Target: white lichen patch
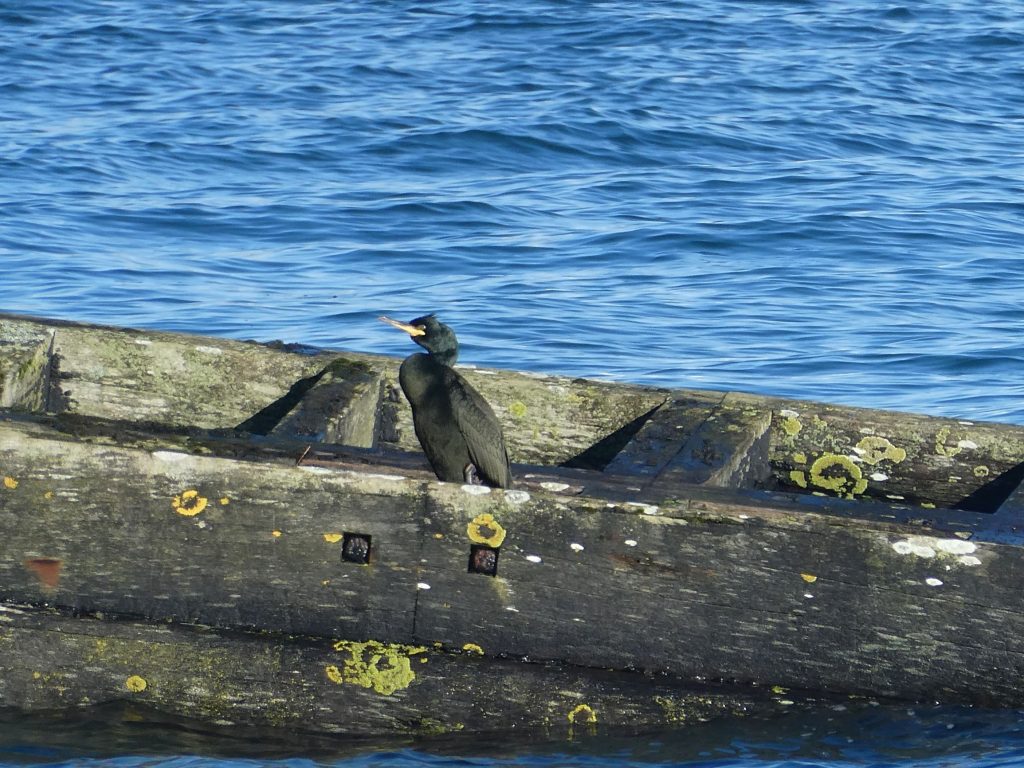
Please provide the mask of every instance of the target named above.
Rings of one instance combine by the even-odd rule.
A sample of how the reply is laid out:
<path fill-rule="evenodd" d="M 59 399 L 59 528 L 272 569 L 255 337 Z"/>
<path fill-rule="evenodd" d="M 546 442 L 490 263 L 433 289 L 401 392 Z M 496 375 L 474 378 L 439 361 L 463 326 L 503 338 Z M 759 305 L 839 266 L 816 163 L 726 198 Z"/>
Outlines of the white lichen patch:
<path fill-rule="evenodd" d="M 871 480 L 878 482 L 883 482 L 889 479 L 889 477 L 887 474 L 880 472 L 876 472 L 870 475 Z"/>
<path fill-rule="evenodd" d="M 528 492 L 520 490 L 504 490 L 504 498 L 511 504 L 516 505 L 522 504 L 530 500 L 530 495 Z"/>
<path fill-rule="evenodd" d="M 574 542 L 569 545 L 572 550 L 576 552 L 584 551 L 584 545 Z"/>
<path fill-rule="evenodd" d="M 974 553 L 977 549 L 977 545 L 972 542 L 959 539 L 938 539 L 935 544 L 936 548 L 944 552 L 957 555 L 964 555 Z"/>
<path fill-rule="evenodd" d="M 571 487 L 565 483 L 545 481 L 540 484 L 540 485 L 544 490 L 555 493 L 563 491 Z"/>
<path fill-rule="evenodd" d="M 539 555 L 526 555 L 525 558 L 528 561 L 532 563 L 538 564 L 542 562 L 542 559 Z"/>
<path fill-rule="evenodd" d="M 420 582 L 416 585 L 418 590 L 428 590 L 431 588 L 429 584 L 424 582 Z"/>
<path fill-rule="evenodd" d="M 939 579 L 932 577 L 928 577 L 925 581 L 926 584 L 933 587 L 942 586 L 943 582 Z"/>
<path fill-rule="evenodd" d="M 406 479 L 404 476 L 398 475 L 392 475 L 380 473 L 352 473 L 362 477 L 390 481 L 402 481 Z"/>
<path fill-rule="evenodd" d="M 144 346 L 149 346 L 153 343 L 150 339 L 144 338 L 138 338 L 133 342 L 137 345 Z"/>
<path fill-rule="evenodd" d="M 977 443 L 968 439 L 958 440 L 957 446 L 961 449 L 977 449 L 978 447 Z"/>
<path fill-rule="evenodd" d="M 639 544 L 636 540 L 630 539 L 628 539 L 624 541 L 624 545 L 631 547 L 635 547 Z"/>
<path fill-rule="evenodd" d="M 480 496 L 489 494 L 491 491 L 491 487 L 482 485 L 462 484 L 461 490 L 469 495 Z"/>
<path fill-rule="evenodd" d="M 923 543 L 908 539 L 895 542 L 891 545 L 896 554 L 907 555 L 912 554 L 919 557 L 928 558 L 932 558 L 936 556 L 935 549 Z M 922 537 L 912 537 L 916 539 Z"/>
<path fill-rule="evenodd" d="M 335 474 L 334 470 L 324 467 L 309 465 L 300 465 L 299 469 L 312 474 L 323 475 L 330 475 Z"/>
<path fill-rule="evenodd" d="M 201 352 L 205 354 L 218 355 L 222 355 L 223 351 L 221 348 L 213 346 L 197 345 L 194 350 Z"/>
<path fill-rule="evenodd" d="M 784 409 L 779 411 L 779 415 L 784 418 L 799 418 L 799 412 L 789 409 Z"/>
<path fill-rule="evenodd" d="M 659 507 L 656 505 L 652 505 L 639 502 L 626 502 L 626 506 L 639 508 L 642 513 L 646 515 L 655 515 L 659 514 Z"/>
<path fill-rule="evenodd" d="M 153 451 L 151 455 L 156 459 L 168 462 L 178 462 L 191 458 L 190 454 L 180 452 L 159 450 L 160 451 Z"/>
<path fill-rule="evenodd" d="M 903 555 L 912 555 L 928 559 L 938 557 L 946 557 L 953 556 L 959 564 L 967 566 L 976 566 L 981 564 L 981 560 L 971 554 L 977 550 L 977 544 L 957 538 L 940 538 L 925 536 L 912 536 L 892 543 L 892 549 L 897 553 Z"/>

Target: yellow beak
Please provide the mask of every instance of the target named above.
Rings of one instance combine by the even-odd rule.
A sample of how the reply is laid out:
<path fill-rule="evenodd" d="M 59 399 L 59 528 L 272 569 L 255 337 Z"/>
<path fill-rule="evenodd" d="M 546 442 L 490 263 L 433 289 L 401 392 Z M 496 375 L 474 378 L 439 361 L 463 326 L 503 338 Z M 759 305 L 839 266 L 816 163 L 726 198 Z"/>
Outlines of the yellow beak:
<path fill-rule="evenodd" d="M 426 334 L 425 330 L 423 328 L 394 320 L 385 316 L 380 316 L 379 320 L 407 333 L 411 336 L 422 336 Z"/>

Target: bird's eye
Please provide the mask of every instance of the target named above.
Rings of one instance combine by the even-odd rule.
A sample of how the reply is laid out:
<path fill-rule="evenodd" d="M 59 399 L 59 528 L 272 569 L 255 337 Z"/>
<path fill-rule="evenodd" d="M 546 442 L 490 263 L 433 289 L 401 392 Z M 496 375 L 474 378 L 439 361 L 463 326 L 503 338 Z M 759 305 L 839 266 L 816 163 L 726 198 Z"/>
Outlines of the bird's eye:
<path fill-rule="evenodd" d="M 421 331 L 426 332 L 426 326 L 424 325 L 417 325 L 416 328 Z"/>

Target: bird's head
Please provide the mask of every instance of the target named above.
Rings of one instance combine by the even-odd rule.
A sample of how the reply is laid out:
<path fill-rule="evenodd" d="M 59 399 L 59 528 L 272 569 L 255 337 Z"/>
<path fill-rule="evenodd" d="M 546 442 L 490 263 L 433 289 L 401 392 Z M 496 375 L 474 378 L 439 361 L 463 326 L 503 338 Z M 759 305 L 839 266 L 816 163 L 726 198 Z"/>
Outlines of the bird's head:
<path fill-rule="evenodd" d="M 415 342 L 426 349 L 430 354 L 444 364 L 451 366 L 456 362 L 458 354 L 458 342 L 454 331 L 448 326 L 439 321 L 433 313 L 416 318 L 408 323 L 401 322 L 382 316 L 379 320 L 408 333 Z"/>

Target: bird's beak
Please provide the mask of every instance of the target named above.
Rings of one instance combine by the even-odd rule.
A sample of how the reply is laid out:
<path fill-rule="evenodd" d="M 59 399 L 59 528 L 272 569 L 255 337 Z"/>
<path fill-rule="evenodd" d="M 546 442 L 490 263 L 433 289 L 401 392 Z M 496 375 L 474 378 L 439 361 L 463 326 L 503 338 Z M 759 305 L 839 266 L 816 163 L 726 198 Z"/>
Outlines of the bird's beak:
<path fill-rule="evenodd" d="M 426 335 L 426 332 L 422 328 L 394 320 L 385 316 L 380 316 L 379 320 L 407 333 L 412 337 Z"/>

